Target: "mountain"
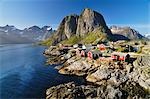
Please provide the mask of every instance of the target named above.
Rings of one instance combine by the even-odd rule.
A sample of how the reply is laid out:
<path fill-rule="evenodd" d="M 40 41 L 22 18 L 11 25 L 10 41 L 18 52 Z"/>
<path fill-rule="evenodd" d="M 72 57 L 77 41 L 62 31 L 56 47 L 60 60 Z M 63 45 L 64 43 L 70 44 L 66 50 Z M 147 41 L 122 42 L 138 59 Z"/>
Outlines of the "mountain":
<path fill-rule="evenodd" d="M 112 33 L 112 35 L 113 33 L 115 37 L 119 39 L 128 40 L 132 40 L 135 39 L 133 40 L 137 39 L 141 39 L 145 37 L 143 36 L 137 31 L 129 27 L 121 27 L 115 26 L 111 26 L 110 29 Z"/>
<path fill-rule="evenodd" d="M 147 39 L 150 39 L 150 35 L 149 35 L 145 37 L 149 38 Z"/>
<path fill-rule="evenodd" d="M 90 9 L 86 8 L 80 15 L 73 14 L 65 17 L 60 24 L 58 28 L 56 34 L 55 32 L 53 36 L 50 37 L 54 40 L 50 42 L 54 45 L 65 40 L 73 39 L 73 41 L 80 41 L 75 39 L 79 39 L 79 37 L 84 38 L 88 38 L 84 36 L 91 35 L 97 38 L 97 37 L 99 37 L 93 34 L 96 33 L 97 33 L 97 35 L 98 35 L 101 33 L 103 36 L 103 34 L 106 35 L 112 35 L 109 29 L 106 24 L 104 19 L 102 15 L 99 13 Z M 92 39 L 92 41 L 93 41 L 97 39 L 89 38 Z M 99 34 L 97 32 L 101 32 L 99 33 Z M 73 37 L 75 38 L 72 38 Z"/>
<path fill-rule="evenodd" d="M 144 35 L 146 39 L 147 37 L 150 41 L 150 34 L 146 34 L 147 35 Z"/>
<path fill-rule="evenodd" d="M 100 30 L 103 32 L 108 33 L 110 32 L 108 28 L 102 15 L 99 13 L 90 9 L 86 8 L 81 14 L 78 19 L 78 21 L 76 33 L 78 35 L 83 36 L 88 33 L 91 32 L 95 31 Z"/>
<path fill-rule="evenodd" d="M 50 26 L 45 26 L 41 28 L 40 28 L 37 26 L 31 26 L 33 27 L 26 28 L 23 30 L 22 35 L 23 37 L 27 37 L 27 38 L 31 39 L 36 42 L 39 41 L 46 39 L 50 34 L 53 30 L 52 29 Z"/>
<path fill-rule="evenodd" d="M 7 25 L 3 27 L 0 27 L 0 44 L 10 44 L 14 43 L 12 44 L 21 43 L 32 43 L 40 41 L 46 39 L 50 36 L 51 32 L 53 32 L 52 28 L 49 26 L 45 26 L 41 28 L 37 27 L 39 26 L 34 26 L 27 28 L 26 28 L 23 30 L 18 29 L 14 26 Z"/>

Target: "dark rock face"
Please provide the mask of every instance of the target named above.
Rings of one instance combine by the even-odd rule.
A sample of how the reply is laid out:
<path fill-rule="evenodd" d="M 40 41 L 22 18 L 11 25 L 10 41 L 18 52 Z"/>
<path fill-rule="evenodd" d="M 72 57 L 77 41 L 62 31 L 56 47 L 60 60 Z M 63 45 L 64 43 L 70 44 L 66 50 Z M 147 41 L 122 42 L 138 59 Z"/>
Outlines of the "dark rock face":
<path fill-rule="evenodd" d="M 139 32 L 129 27 L 123 27 L 111 26 L 110 29 L 113 35 L 114 33 L 115 37 L 117 37 L 121 39 L 127 40 L 128 38 L 129 40 L 136 39 L 140 39 L 145 38 L 140 34 L 139 33 Z"/>
<path fill-rule="evenodd" d="M 55 40 L 57 40 L 56 43 L 61 41 L 65 39 L 69 39 L 72 35 L 76 34 L 77 24 L 78 16 L 76 15 L 69 15 L 71 16 L 66 16 L 62 21 L 60 24 L 60 26 L 59 26 L 57 31 L 56 36 L 57 39 Z"/>
<path fill-rule="evenodd" d="M 66 38 L 70 38 L 72 35 L 76 34 L 77 24 L 78 16 L 76 15 L 70 15 L 72 16 L 67 16 L 66 18 L 65 27 L 64 31 L 66 36 L 68 37 Z"/>

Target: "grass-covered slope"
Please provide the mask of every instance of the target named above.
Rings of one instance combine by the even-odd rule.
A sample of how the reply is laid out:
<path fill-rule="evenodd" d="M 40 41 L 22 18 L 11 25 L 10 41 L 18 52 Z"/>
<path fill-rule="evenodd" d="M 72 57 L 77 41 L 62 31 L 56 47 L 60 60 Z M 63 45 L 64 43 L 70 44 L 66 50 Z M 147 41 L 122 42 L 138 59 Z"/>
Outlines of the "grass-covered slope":
<path fill-rule="evenodd" d="M 86 35 L 82 37 L 77 36 L 75 35 L 73 36 L 69 39 L 67 39 L 61 42 L 63 44 L 74 44 L 78 43 L 87 44 L 95 44 L 102 41 L 108 40 L 108 37 L 106 36 L 107 35 L 101 32 L 91 32 Z"/>

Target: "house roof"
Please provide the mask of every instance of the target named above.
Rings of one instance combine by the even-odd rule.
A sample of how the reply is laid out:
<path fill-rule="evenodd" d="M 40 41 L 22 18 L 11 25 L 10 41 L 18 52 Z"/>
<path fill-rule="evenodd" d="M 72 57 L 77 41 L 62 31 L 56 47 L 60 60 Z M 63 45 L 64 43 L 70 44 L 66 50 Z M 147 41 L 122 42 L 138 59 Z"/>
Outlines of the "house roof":
<path fill-rule="evenodd" d="M 92 50 L 89 52 L 92 52 L 94 54 L 103 54 L 98 50 Z"/>
<path fill-rule="evenodd" d="M 117 55 L 122 56 L 126 56 L 128 53 L 117 52 L 113 52 L 112 55 Z"/>

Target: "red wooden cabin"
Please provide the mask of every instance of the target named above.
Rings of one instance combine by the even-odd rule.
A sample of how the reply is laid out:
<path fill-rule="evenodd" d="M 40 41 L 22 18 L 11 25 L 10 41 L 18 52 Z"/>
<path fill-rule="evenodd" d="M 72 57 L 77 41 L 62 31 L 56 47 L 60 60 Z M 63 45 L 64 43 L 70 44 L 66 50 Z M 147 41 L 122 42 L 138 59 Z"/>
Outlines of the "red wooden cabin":
<path fill-rule="evenodd" d="M 106 50 L 106 46 L 103 44 L 98 44 L 97 46 L 99 50 L 103 51 Z"/>
<path fill-rule="evenodd" d="M 76 55 L 79 56 L 81 56 L 81 49 L 77 49 L 76 51 Z"/>
<path fill-rule="evenodd" d="M 129 60 L 130 56 L 129 54 L 125 53 L 123 53 L 115 52 L 111 54 L 111 58 L 114 60 L 119 61 L 124 61 Z"/>

